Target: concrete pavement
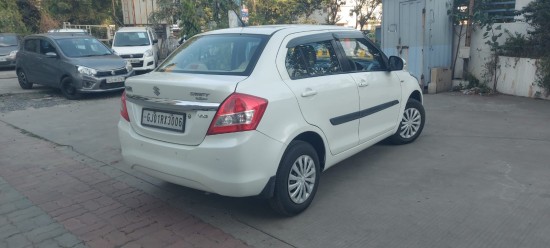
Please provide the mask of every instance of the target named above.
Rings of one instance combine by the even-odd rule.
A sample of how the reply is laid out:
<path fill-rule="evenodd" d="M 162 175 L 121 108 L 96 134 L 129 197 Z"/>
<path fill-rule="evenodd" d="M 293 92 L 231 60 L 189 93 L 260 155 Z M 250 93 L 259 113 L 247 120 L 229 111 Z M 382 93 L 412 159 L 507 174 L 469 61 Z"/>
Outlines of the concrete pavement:
<path fill-rule="evenodd" d="M 544 155 L 550 150 L 550 102 L 507 96 L 465 96 L 458 93 L 426 95 L 427 124 L 423 134 L 414 144 L 403 146 L 376 145 L 328 170 L 322 175 L 321 184 L 315 200 L 307 211 L 295 218 L 281 218 L 274 215 L 263 201 L 252 198 L 227 198 L 169 184 L 134 171 L 121 161 L 116 131 L 119 100 L 116 95 L 98 96 L 75 102 L 43 108 L 30 108 L 2 113 L 0 120 L 16 127 L 0 126 L 0 133 L 14 132 L 24 136 L 16 139 L 32 139 L 53 146 L 54 156 L 41 152 L 31 168 L 56 167 L 58 157 L 66 156 L 76 167 L 92 169 L 105 176 L 106 185 L 100 182 L 87 186 L 102 192 L 98 187 L 114 188 L 120 183 L 141 192 L 149 204 L 157 204 L 175 209 L 170 215 L 179 220 L 189 215 L 221 232 L 217 234 L 205 234 L 207 240 L 216 239 L 209 236 L 226 235 L 240 246 L 275 247 L 548 247 L 550 243 L 550 181 L 550 168 Z M 33 152 L 16 152 L 15 143 L 5 141 L 10 150 L 0 149 L 0 158 L 9 155 L 8 159 L 0 160 L 0 168 L 15 168 Z M 105 190 L 106 197 L 130 208 L 132 201 Z M 33 196 L 18 187 L 16 182 L 1 175 L 9 186 L 32 201 Z M 72 182 L 71 167 L 65 168 L 58 180 Z M 89 244 L 79 233 L 63 225 L 70 234 Z M 140 214 L 126 215 L 126 219 L 137 220 L 144 217 Z M 165 227 L 176 236 L 185 240 L 186 235 Z M 151 220 L 164 221 L 152 213 L 146 216 Z M 95 213 L 98 218 L 106 219 L 101 213 Z M 47 209 L 40 207 L 43 212 L 51 216 Z M 115 223 L 114 230 L 122 232 Z M 53 216 L 57 223 L 64 223 Z"/>

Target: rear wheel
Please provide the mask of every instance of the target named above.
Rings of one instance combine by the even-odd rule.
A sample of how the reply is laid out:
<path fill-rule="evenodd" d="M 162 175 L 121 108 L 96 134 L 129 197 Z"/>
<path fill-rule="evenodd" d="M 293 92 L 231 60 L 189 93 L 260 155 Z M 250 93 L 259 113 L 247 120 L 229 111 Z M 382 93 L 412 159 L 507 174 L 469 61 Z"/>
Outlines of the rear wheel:
<path fill-rule="evenodd" d="M 20 68 L 17 72 L 18 81 L 21 88 L 24 89 L 30 89 L 33 87 L 33 83 L 29 82 L 26 73 L 21 69 Z"/>
<path fill-rule="evenodd" d="M 425 121 L 425 111 L 422 104 L 418 101 L 414 99 L 409 99 L 405 108 L 399 127 L 397 131 L 394 135 L 390 137 L 390 141 L 395 144 L 407 144 L 413 142 L 422 132 Z"/>
<path fill-rule="evenodd" d="M 305 210 L 311 203 L 316 193 L 318 187 L 320 175 L 319 159 L 315 149 L 308 143 L 301 141 L 293 141 L 287 149 L 280 164 L 277 174 L 276 179 L 274 196 L 269 201 L 272 208 L 277 212 L 286 216 L 293 216 Z"/>
<path fill-rule="evenodd" d="M 79 92 L 77 90 L 72 79 L 68 77 L 65 77 L 61 82 L 61 83 L 60 87 L 61 91 L 66 98 L 70 100 L 76 100 L 81 98 L 82 96 L 83 95 Z"/>

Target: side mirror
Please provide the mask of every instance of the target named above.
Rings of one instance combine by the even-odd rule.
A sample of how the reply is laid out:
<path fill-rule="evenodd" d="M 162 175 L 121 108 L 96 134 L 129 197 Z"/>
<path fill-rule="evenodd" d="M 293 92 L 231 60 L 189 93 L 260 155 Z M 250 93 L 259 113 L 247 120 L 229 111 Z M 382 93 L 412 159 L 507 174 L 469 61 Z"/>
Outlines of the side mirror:
<path fill-rule="evenodd" d="M 153 42 L 153 44 L 157 44 L 158 43 L 158 39 L 154 39 Z"/>
<path fill-rule="evenodd" d="M 55 58 L 57 57 L 57 53 L 53 52 L 48 52 L 44 55 L 48 58 Z"/>
<path fill-rule="evenodd" d="M 396 71 L 403 70 L 404 67 L 406 63 L 405 62 L 402 58 L 395 56 L 391 56 L 389 59 L 389 67 L 390 71 Z"/>

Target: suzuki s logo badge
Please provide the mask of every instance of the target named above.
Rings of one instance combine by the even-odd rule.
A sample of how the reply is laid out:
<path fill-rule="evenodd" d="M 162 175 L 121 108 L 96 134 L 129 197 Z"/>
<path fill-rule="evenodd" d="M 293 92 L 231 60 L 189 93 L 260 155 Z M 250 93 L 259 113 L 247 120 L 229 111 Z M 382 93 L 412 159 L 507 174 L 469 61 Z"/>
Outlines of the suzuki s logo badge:
<path fill-rule="evenodd" d="M 113 71 L 111 71 L 111 75 L 116 75 L 116 73 L 113 69 Z"/>
<path fill-rule="evenodd" d="M 131 55 L 128 56 L 131 58 L 135 57 L 131 54 Z"/>
<path fill-rule="evenodd" d="M 160 95 L 160 89 L 156 86 L 154 86 L 153 89 L 155 95 L 158 96 Z"/>

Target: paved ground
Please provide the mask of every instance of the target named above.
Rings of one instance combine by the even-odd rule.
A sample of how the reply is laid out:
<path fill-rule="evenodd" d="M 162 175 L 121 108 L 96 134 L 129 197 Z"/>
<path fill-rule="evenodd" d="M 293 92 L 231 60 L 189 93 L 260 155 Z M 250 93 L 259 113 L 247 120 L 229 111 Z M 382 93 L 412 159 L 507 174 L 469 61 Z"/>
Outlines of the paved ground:
<path fill-rule="evenodd" d="M 427 123 L 424 133 L 414 144 L 403 146 L 376 145 L 326 171 L 315 200 L 308 211 L 294 218 L 281 218 L 274 215 L 263 201 L 253 198 L 230 198 L 209 194 L 163 182 L 129 169 L 121 160 L 116 131 L 119 103 L 118 94 L 91 96 L 82 101 L 65 102 L 55 90 L 43 89 L 19 92 L 15 79 L 1 79 L 6 72 L 0 71 L 0 91 L 12 90 L 11 97 L 0 96 L 0 229 L 1 247 L 41 243 L 52 245 L 114 247 L 119 245 L 153 247 L 172 245 L 181 247 L 244 246 L 268 247 L 550 247 L 550 169 L 548 160 L 544 155 L 550 151 L 550 102 L 507 96 L 467 96 L 452 93 L 426 96 Z"/>

